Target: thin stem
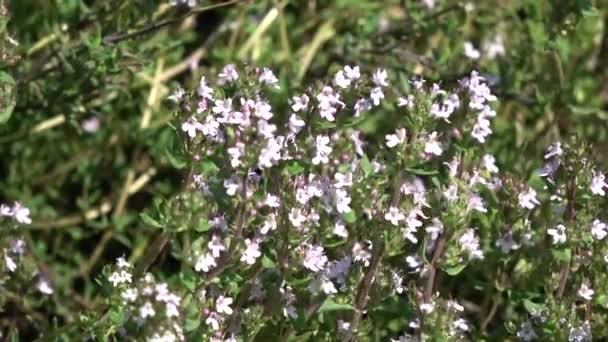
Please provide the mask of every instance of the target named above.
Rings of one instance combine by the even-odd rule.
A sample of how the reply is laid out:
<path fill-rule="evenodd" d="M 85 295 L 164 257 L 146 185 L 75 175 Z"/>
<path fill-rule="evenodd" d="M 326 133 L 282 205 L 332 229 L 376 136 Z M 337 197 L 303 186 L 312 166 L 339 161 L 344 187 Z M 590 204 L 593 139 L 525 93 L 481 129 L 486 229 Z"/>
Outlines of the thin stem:
<path fill-rule="evenodd" d="M 566 220 L 571 227 L 574 222 L 574 203 L 576 187 L 576 176 L 571 174 L 571 178 L 568 184 L 567 195 L 567 206 L 565 214 L 566 216 Z M 558 289 L 556 294 L 556 298 L 561 298 L 564 294 L 570 270 L 570 259 L 562 267 L 560 274 L 560 280 Z"/>
<path fill-rule="evenodd" d="M 211 5 L 193 9 L 178 18 L 169 19 L 143 27 L 129 33 L 113 33 L 103 38 L 103 42 L 106 44 L 114 44 L 156 31 L 162 28 L 182 21 L 195 14 L 197 14 L 214 9 L 235 4 L 244 0 L 232 0 L 225 2 Z"/>
<path fill-rule="evenodd" d="M 425 302 L 428 302 L 431 298 L 433 291 L 434 287 L 434 283 L 436 275 L 438 262 L 442 255 L 447 239 L 447 234 L 443 233 L 439 238 L 436 245 L 429 268 L 429 275 L 425 286 L 424 293 L 423 297 Z"/>
<path fill-rule="evenodd" d="M 349 341 L 355 341 L 356 339 L 355 333 L 363 315 L 363 310 L 366 306 L 369 292 L 381 263 L 384 252 L 384 243 L 382 234 L 376 234 L 373 239 L 372 256 L 370 264 L 361 282 L 355 295 L 354 312 L 351 320 L 349 333 L 346 340 Z M 400 173 L 395 183 L 395 187 L 393 190 L 393 195 L 391 201 L 391 206 L 397 206 L 401 197 L 401 192 L 402 176 Z"/>

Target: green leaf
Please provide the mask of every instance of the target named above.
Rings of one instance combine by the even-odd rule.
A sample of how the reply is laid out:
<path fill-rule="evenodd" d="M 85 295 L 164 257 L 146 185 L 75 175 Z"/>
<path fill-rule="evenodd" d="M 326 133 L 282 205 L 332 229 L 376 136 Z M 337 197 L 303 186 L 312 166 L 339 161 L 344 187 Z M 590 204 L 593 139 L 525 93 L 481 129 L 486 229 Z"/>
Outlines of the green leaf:
<path fill-rule="evenodd" d="M 145 224 L 156 228 L 163 228 L 164 226 L 159 222 L 146 213 L 140 213 L 140 217 Z"/>
<path fill-rule="evenodd" d="M 183 156 L 172 153 L 168 148 L 164 151 L 167 153 L 165 153 L 171 164 L 174 168 L 179 169 L 183 169 L 187 164 L 187 162 Z"/>
<path fill-rule="evenodd" d="M 212 161 L 210 160 L 206 160 L 201 163 L 201 168 L 204 173 L 211 174 L 217 174 L 220 170 L 218 166 Z"/>
<path fill-rule="evenodd" d="M 204 232 L 208 231 L 211 227 L 211 224 L 206 220 L 201 220 L 198 222 L 199 223 L 195 225 L 194 230 L 201 233 Z"/>
<path fill-rule="evenodd" d="M 187 332 L 191 332 L 195 330 L 200 326 L 201 320 L 202 319 L 186 319 L 185 325 L 185 329 Z"/>
<path fill-rule="evenodd" d="M 262 266 L 267 269 L 276 268 L 276 264 L 274 263 L 272 259 L 270 259 L 267 255 L 263 255 L 262 260 Z"/>
<path fill-rule="evenodd" d="M 423 175 L 421 176 L 428 175 L 435 175 L 439 173 L 438 170 L 425 170 L 421 168 L 406 168 L 406 171 L 418 175 Z"/>
<path fill-rule="evenodd" d="M 553 257 L 560 262 L 564 263 L 569 261 L 571 258 L 571 251 L 568 247 L 564 249 L 558 249 L 560 250 L 552 249 L 552 251 Z"/>
<path fill-rule="evenodd" d="M 442 270 L 451 276 L 456 276 L 466 268 L 467 264 L 458 264 L 460 265 L 450 266 L 446 266 L 442 267 Z"/>
<path fill-rule="evenodd" d="M 595 299 L 596 303 L 605 308 L 608 309 L 608 295 L 604 294 L 603 294 L 599 296 Z"/>
<path fill-rule="evenodd" d="M 305 168 L 298 162 L 292 162 L 288 164 L 287 165 L 284 169 L 285 173 L 286 171 L 288 175 L 292 176 L 302 174 L 305 170 Z"/>
<path fill-rule="evenodd" d="M 117 309 L 110 312 L 110 318 L 113 323 L 119 325 L 123 322 L 125 318 L 125 314 L 124 313 L 121 309 Z"/>
<path fill-rule="evenodd" d="M 346 223 L 352 224 L 356 222 L 357 220 L 356 213 L 352 208 L 349 212 L 342 215 L 342 216 Z"/>
<path fill-rule="evenodd" d="M 353 310 L 353 306 L 351 304 L 343 303 L 345 304 L 339 303 L 335 303 L 331 298 L 327 298 L 323 303 L 319 309 L 318 312 L 320 314 L 328 312 L 338 311 L 349 310 Z"/>
<path fill-rule="evenodd" d="M 546 308 L 547 307 L 543 304 L 535 303 L 528 299 L 523 299 L 523 304 L 525 308 L 530 314 L 535 315 L 545 310 Z"/>
<path fill-rule="evenodd" d="M 368 177 L 374 174 L 374 170 L 373 166 L 368 158 L 366 154 L 364 154 L 360 161 L 360 164 L 361 168 L 366 176 Z"/>

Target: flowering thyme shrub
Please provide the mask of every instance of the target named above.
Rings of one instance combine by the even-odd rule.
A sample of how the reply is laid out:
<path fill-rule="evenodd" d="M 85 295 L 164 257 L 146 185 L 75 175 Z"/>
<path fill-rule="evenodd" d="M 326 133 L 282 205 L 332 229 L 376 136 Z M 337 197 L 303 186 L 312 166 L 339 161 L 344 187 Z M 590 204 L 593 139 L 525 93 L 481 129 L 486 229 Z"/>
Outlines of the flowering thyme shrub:
<path fill-rule="evenodd" d="M 491 138 L 491 123 L 497 98 L 476 70 L 446 90 L 419 77 L 400 84 L 383 68 L 362 72 L 358 66 L 346 66 L 336 72 L 332 82 L 320 82 L 301 90 L 283 90 L 271 69 L 226 65 L 216 77 L 203 76 L 198 87 L 191 92 L 179 88 L 168 98 L 178 105 L 176 131 L 182 142 L 180 151 L 186 176 L 183 192 L 158 204 L 156 212 L 142 214 L 143 221 L 164 230 L 160 238 L 172 240 L 173 252 L 189 267 L 183 270 L 181 296 L 168 292 L 166 283 L 155 284 L 152 275 L 134 279 L 129 265 L 122 258 L 108 278 L 117 294 L 112 306 L 124 313 L 119 322 L 133 324 L 133 334 L 143 333 L 154 341 L 168 334 L 178 341 L 184 339 L 183 318 L 186 333 L 208 339 L 246 339 L 256 336 L 274 340 L 297 336 L 319 339 L 345 338 L 351 340 L 368 337 L 390 312 L 396 315 L 391 323 L 402 336 L 384 336 L 403 340 L 427 338 L 457 340 L 486 333 L 497 305 L 507 296 L 511 297 L 507 331 L 518 339 L 585 339 L 591 335 L 589 316 L 593 307 L 607 305 L 606 296 L 600 294 L 604 277 L 586 275 L 586 269 L 605 263 L 601 243 L 608 233 L 600 215 L 606 184 L 603 173 L 584 157 L 585 150 L 553 143 L 545 155 L 546 164 L 531 181 L 501 173 L 494 157 L 484 151 L 484 143 Z M 390 112 L 394 130 L 373 143 L 357 129 L 374 112 Z M 489 313 L 475 303 L 474 296 L 490 293 Z M 536 296 L 522 296 L 522 290 L 538 288 Z M 529 259 L 540 256 L 546 261 L 538 265 Z M 535 300 L 543 292 L 545 302 Z"/>

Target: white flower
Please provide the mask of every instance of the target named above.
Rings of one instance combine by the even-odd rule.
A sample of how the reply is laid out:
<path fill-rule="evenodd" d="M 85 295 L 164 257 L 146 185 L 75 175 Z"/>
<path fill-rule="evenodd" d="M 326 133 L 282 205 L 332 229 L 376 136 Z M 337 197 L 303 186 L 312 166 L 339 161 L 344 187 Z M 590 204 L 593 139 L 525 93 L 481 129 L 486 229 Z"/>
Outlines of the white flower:
<path fill-rule="evenodd" d="M 261 84 L 265 84 L 271 86 L 272 86 L 277 89 L 281 88 L 280 87 L 278 83 L 278 79 L 277 78 L 271 69 L 267 68 L 263 68 L 263 69 L 259 77 L 259 81 Z"/>
<path fill-rule="evenodd" d="M 356 66 L 352 67 L 348 65 L 345 65 L 343 69 L 345 74 L 347 78 L 354 81 L 360 78 L 360 70 L 359 66 Z"/>
<path fill-rule="evenodd" d="M 384 94 L 381 87 L 373 87 L 370 93 L 370 97 L 374 106 L 378 106 L 380 103 L 383 98 L 384 100 Z"/>
<path fill-rule="evenodd" d="M 241 188 L 242 187 L 241 180 L 238 176 L 234 176 L 230 178 L 225 180 L 223 184 L 226 190 L 226 193 L 230 196 L 234 196 Z"/>
<path fill-rule="evenodd" d="M 464 55 L 468 58 L 474 60 L 479 59 L 480 55 L 480 51 L 475 48 L 473 44 L 469 41 L 464 42 Z"/>
<path fill-rule="evenodd" d="M 495 157 L 489 154 L 487 154 L 483 156 L 482 163 L 483 166 L 488 172 L 493 173 L 498 173 L 499 170 L 495 163 Z"/>
<path fill-rule="evenodd" d="M 420 311 L 424 314 L 429 314 L 433 312 L 435 307 L 435 304 L 431 302 L 429 303 L 424 303 L 420 304 Z"/>
<path fill-rule="evenodd" d="M 341 88 L 348 88 L 351 84 L 351 80 L 345 76 L 344 72 L 345 71 L 341 70 L 337 72 L 334 78 L 334 83 Z"/>
<path fill-rule="evenodd" d="M 131 266 L 131 264 L 123 257 L 119 257 L 116 259 L 116 263 L 118 267 L 122 269 L 123 268 L 130 268 Z"/>
<path fill-rule="evenodd" d="M 328 259 L 324 254 L 324 247 L 318 246 L 308 245 L 306 249 L 305 255 L 303 263 L 306 268 L 314 272 L 318 272 L 324 269 Z"/>
<path fill-rule="evenodd" d="M 184 89 L 178 86 L 178 88 L 169 96 L 166 98 L 176 103 L 180 103 L 185 95 L 185 93 Z"/>
<path fill-rule="evenodd" d="M 274 230 L 277 228 L 276 214 L 272 213 L 267 216 L 267 217 L 261 229 L 260 228 L 260 233 L 263 235 L 267 235 L 269 231 Z"/>
<path fill-rule="evenodd" d="M 429 9 L 433 9 L 434 8 L 436 4 L 436 0 L 421 0 L 424 5 Z"/>
<path fill-rule="evenodd" d="M 294 114 L 292 114 L 289 119 L 289 123 L 288 124 L 290 132 L 294 135 L 300 132 L 303 127 L 305 126 L 305 122 L 298 115 Z"/>
<path fill-rule="evenodd" d="M 211 312 L 207 317 L 205 321 L 205 322 L 213 331 L 217 331 L 220 329 L 220 325 L 223 320 L 221 316 L 217 313 L 215 312 Z"/>
<path fill-rule="evenodd" d="M 280 200 L 278 196 L 271 194 L 267 194 L 266 198 L 265 199 L 264 204 L 272 208 L 278 208 L 280 205 Z"/>
<path fill-rule="evenodd" d="M 399 225 L 399 221 L 401 221 L 405 220 L 405 216 L 401 210 L 399 208 L 395 207 L 390 207 L 388 212 L 385 215 L 385 219 L 390 222 L 394 225 L 397 226 Z"/>
<path fill-rule="evenodd" d="M 482 197 L 477 194 L 473 193 L 472 192 L 469 196 L 468 201 L 468 208 L 474 210 L 485 213 L 487 212 L 487 209 L 485 208 L 485 204 Z"/>
<path fill-rule="evenodd" d="M 293 102 L 291 107 L 294 112 L 298 112 L 303 110 L 307 110 L 309 102 L 309 98 L 306 94 L 302 94 L 300 97 L 296 96 L 292 97 L 292 102 Z"/>
<path fill-rule="evenodd" d="M 385 69 L 377 69 L 375 73 L 373 74 L 372 79 L 373 83 L 378 87 L 381 87 L 388 86 L 387 77 L 388 77 L 387 73 Z"/>
<path fill-rule="evenodd" d="M 398 100 L 398 107 L 406 107 L 409 109 L 413 109 L 415 103 L 414 102 L 414 96 L 411 94 L 410 94 L 406 97 L 399 97 Z"/>
<path fill-rule="evenodd" d="M 108 281 L 115 287 L 120 284 L 125 283 L 131 283 L 132 281 L 132 274 L 127 270 L 121 269 L 123 270 L 119 270 L 112 272 L 108 278 Z"/>
<path fill-rule="evenodd" d="M 422 263 L 421 259 L 417 256 L 407 256 L 405 260 L 408 267 L 412 269 L 413 269 L 414 272 L 417 272 L 422 264 Z"/>
<path fill-rule="evenodd" d="M 434 155 L 439 156 L 443 153 L 443 150 L 440 143 L 437 140 L 437 132 L 433 131 L 430 135 L 427 136 L 424 148 L 425 153 Z"/>
<path fill-rule="evenodd" d="M 406 139 L 406 132 L 405 128 L 399 128 L 401 129 L 397 129 L 395 134 L 387 134 L 385 138 L 387 147 L 392 148 L 398 145 L 405 143 Z"/>
<path fill-rule="evenodd" d="M 369 264 L 372 255 L 371 254 L 364 246 L 361 242 L 356 242 L 353 246 L 352 251 L 353 255 L 353 259 L 355 262 L 360 261 L 367 267 Z"/>
<path fill-rule="evenodd" d="M 218 258 L 220 256 L 221 252 L 226 250 L 226 248 L 222 241 L 220 237 L 216 235 L 213 235 L 212 239 L 209 241 L 207 245 L 209 249 L 214 258 Z"/>
<path fill-rule="evenodd" d="M 540 204 L 536 196 L 537 195 L 536 191 L 532 188 L 530 188 L 525 192 L 523 192 L 518 195 L 518 200 L 520 207 L 528 209 L 534 209 L 534 207 Z"/>
<path fill-rule="evenodd" d="M 602 222 L 597 219 L 595 219 L 592 224 L 591 227 L 591 233 L 595 239 L 600 240 L 601 240 L 608 235 L 608 231 L 606 230 L 607 226 L 606 224 Z"/>
<path fill-rule="evenodd" d="M 213 89 L 207 85 L 206 76 L 202 76 L 199 82 L 199 85 L 197 89 L 198 94 L 201 98 L 206 99 L 212 100 L 213 98 Z"/>
<path fill-rule="evenodd" d="M 301 227 L 304 222 L 306 222 L 307 218 L 304 214 L 303 216 L 301 209 L 293 208 L 292 207 L 288 216 L 289 219 L 292 225 L 296 228 L 297 228 Z"/>
<path fill-rule="evenodd" d="M 503 38 L 500 34 L 496 34 L 491 41 L 487 42 L 483 45 L 483 49 L 484 53 L 489 57 L 487 58 L 493 59 L 500 55 L 505 55 L 506 51 L 504 44 Z"/>
<path fill-rule="evenodd" d="M 330 141 L 329 137 L 325 136 L 317 136 L 315 146 L 315 155 L 312 160 L 313 165 L 326 164 L 330 161 L 328 157 L 332 151 L 332 147 L 328 146 Z"/>
<path fill-rule="evenodd" d="M 201 124 L 193 117 L 190 118 L 184 122 L 181 127 L 182 131 L 187 133 L 187 134 L 190 138 L 194 138 L 196 135 L 197 130 L 201 129 Z"/>
<path fill-rule="evenodd" d="M 464 307 L 461 305 L 456 301 L 452 300 L 448 300 L 447 305 L 448 309 L 452 310 L 455 312 L 464 312 Z"/>
<path fill-rule="evenodd" d="M 342 188 L 347 187 L 351 187 L 353 183 L 352 174 L 351 172 L 342 173 L 338 172 L 336 172 L 334 176 L 335 181 L 334 186 L 335 187 L 339 189 Z"/>
<path fill-rule="evenodd" d="M 138 292 L 136 288 L 127 288 L 121 295 L 121 296 L 125 301 L 129 302 L 133 302 L 137 299 L 138 295 Z"/>
<path fill-rule="evenodd" d="M 594 294 L 594 290 L 587 285 L 588 284 L 583 283 L 577 293 L 578 296 L 583 299 L 587 301 L 590 301 L 592 298 Z"/>
<path fill-rule="evenodd" d="M 459 330 L 463 332 L 465 332 L 469 331 L 470 328 L 468 323 L 465 319 L 459 318 L 452 322 L 451 327 L 454 330 Z"/>
<path fill-rule="evenodd" d="M 239 167 L 242 163 L 240 159 L 243 154 L 244 154 L 245 150 L 245 146 L 242 142 L 237 142 L 234 146 L 227 149 L 227 152 L 230 156 L 230 162 L 232 167 L 234 168 Z"/>
<path fill-rule="evenodd" d="M 551 228 L 547 230 L 547 234 L 551 236 L 552 240 L 553 245 L 558 245 L 563 243 L 566 242 L 566 235 L 565 231 L 566 227 L 564 225 L 560 224 L 555 227 L 556 228 Z"/>
<path fill-rule="evenodd" d="M 17 269 L 17 265 L 13 259 L 9 256 L 5 254 L 4 256 L 6 268 L 7 268 L 9 272 L 13 272 Z"/>
<path fill-rule="evenodd" d="M 346 229 L 344 222 L 341 220 L 337 220 L 333 228 L 333 234 L 343 238 L 347 238 L 348 236 L 348 232 Z"/>
<path fill-rule="evenodd" d="M 347 191 L 346 191 L 342 189 L 336 189 L 335 193 L 336 209 L 339 213 L 347 213 L 351 211 L 351 209 L 349 206 L 351 199 Z"/>
<path fill-rule="evenodd" d="M 250 265 L 253 265 L 256 261 L 261 255 L 261 253 L 259 247 L 259 243 L 255 240 L 245 239 L 246 248 L 241 257 L 240 261 L 244 262 Z"/>
<path fill-rule="evenodd" d="M 563 155 L 563 150 L 561 147 L 561 142 L 557 142 L 552 144 L 548 147 L 547 152 L 544 156 L 545 160 L 551 158 L 555 156 L 559 157 Z"/>
<path fill-rule="evenodd" d="M 25 224 L 31 224 L 32 221 L 30 217 L 30 210 L 27 208 L 22 206 L 20 202 L 15 202 L 12 209 L 12 215 L 15 219 L 17 221 L 20 223 Z"/>
<path fill-rule="evenodd" d="M 436 240 L 438 237 L 443 231 L 444 227 L 442 222 L 436 217 L 431 219 L 431 225 L 427 226 L 425 229 L 426 232 L 431 235 L 431 240 Z"/>
<path fill-rule="evenodd" d="M 142 305 L 139 310 L 139 317 L 143 320 L 147 319 L 149 317 L 153 317 L 156 313 L 152 304 L 150 301 L 148 301 Z"/>
<path fill-rule="evenodd" d="M 472 258 L 479 259 L 483 259 L 484 255 L 482 250 L 480 248 L 479 239 L 476 235 L 474 229 L 470 228 L 465 231 L 465 233 L 459 238 L 459 242 L 461 246 L 461 250 L 465 252 Z"/>
<path fill-rule="evenodd" d="M 334 89 L 328 86 L 325 86 L 320 93 L 318 93 L 316 97 L 318 101 L 318 107 L 320 112 L 320 116 L 325 119 L 329 121 L 335 121 L 335 115 L 337 111 L 337 105 L 344 106 L 344 103 L 340 101 L 340 94 L 335 92 Z"/>
<path fill-rule="evenodd" d="M 232 308 L 229 306 L 233 303 L 233 299 L 229 297 L 225 297 L 221 295 L 216 299 L 216 311 L 221 314 L 223 313 L 229 315 L 231 315 L 233 312 Z"/>
<path fill-rule="evenodd" d="M 224 66 L 222 70 L 219 74 L 218 77 L 218 83 L 219 85 L 223 85 L 227 83 L 234 83 L 239 77 L 238 73 L 234 64 L 229 64 L 225 66 Z"/>
<path fill-rule="evenodd" d="M 355 113 L 354 114 L 355 117 L 359 117 L 361 113 L 368 111 L 372 108 L 372 103 L 367 99 L 361 99 L 357 100 L 354 106 Z"/>
<path fill-rule="evenodd" d="M 591 192 L 595 195 L 605 196 L 605 192 L 604 188 L 608 188 L 608 184 L 605 181 L 605 176 L 603 173 L 599 173 L 594 171 L 593 174 L 591 182 L 590 187 Z"/>
<path fill-rule="evenodd" d="M 205 253 L 200 255 L 197 259 L 194 267 L 197 272 L 207 272 L 212 268 L 217 266 L 216 261 L 214 257 L 211 253 Z"/>
<path fill-rule="evenodd" d="M 98 117 L 94 116 L 88 118 L 82 122 L 81 127 L 85 133 L 94 133 L 98 131 L 100 127 L 100 121 Z"/>

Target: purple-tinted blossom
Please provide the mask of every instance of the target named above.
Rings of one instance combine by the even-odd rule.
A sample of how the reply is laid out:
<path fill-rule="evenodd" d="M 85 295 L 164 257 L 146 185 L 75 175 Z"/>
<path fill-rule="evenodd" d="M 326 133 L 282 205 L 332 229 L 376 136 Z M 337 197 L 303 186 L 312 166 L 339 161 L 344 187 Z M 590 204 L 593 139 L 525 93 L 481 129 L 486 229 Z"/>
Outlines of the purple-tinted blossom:
<path fill-rule="evenodd" d="M 219 85 L 223 85 L 233 83 L 237 81 L 239 77 L 238 73 L 234 64 L 229 64 L 225 66 L 224 66 L 221 72 L 219 73 L 218 78 L 218 83 Z"/>
<path fill-rule="evenodd" d="M 527 209 L 534 209 L 537 205 L 541 204 L 540 203 L 537 198 L 537 194 L 535 190 L 533 188 L 529 188 L 527 191 L 523 192 L 518 195 L 518 202 L 520 207 Z"/>
<path fill-rule="evenodd" d="M 318 272 L 324 269 L 326 264 L 328 260 L 324 253 L 324 249 L 322 246 L 308 245 L 305 249 L 305 254 L 303 263 L 306 268 L 314 272 Z"/>
<path fill-rule="evenodd" d="M 605 192 L 604 188 L 608 188 L 608 183 L 605 182 L 605 176 L 603 173 L 594 171 L 593 173 L 591 182 L 590 187 L 592 194 L 596 195 L 605 196 Z"/>
<path fill-rule="evenodd" d="M 274 88 L 279 89 L 280 87 L 278 83 L 278 79 L 277 78 L 271 69 L 267 68 L 263 68 L 261 74 L 260 72 L 259 81 L 262 85 L 263 84 L 274 87 Z"/>

